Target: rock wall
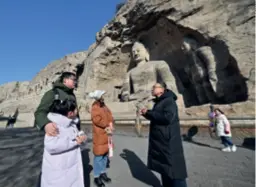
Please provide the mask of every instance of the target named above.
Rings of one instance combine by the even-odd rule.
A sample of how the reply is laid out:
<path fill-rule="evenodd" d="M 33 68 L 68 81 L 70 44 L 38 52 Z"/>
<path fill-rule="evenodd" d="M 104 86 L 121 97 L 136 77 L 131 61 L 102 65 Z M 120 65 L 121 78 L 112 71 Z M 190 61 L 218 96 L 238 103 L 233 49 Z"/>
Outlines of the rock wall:
<path fill-rule="evenodd" d="M 34 112 L 42 97 L 45 92 L 52 88 L 52 83 L 59 77 L 62 72 L 67 71 L 72 71 L 76 73 L 79 77 L 83 71 L 84 60 L 87 56 L 87 51 L 83 52 L 80 52 L 69 55 L 67 55 L 63 58 L 59 60 L 54 61 L 47 66 L 42 70 L 29 82 L 14 82 L 5 84 L 0 87 L 0 111 L 4 112 L 4 115 L 7 116 L 14 113 L 17 107 L 20 113 L 32 113 Z"/>
<path fill-rule="evenodd" d="M 132 45 L 135 41 L 139 41 L 145 45 L 150 54 L 150 60 L 163 60 L 167 62 L 172 73 L 176 78 L 177 88 L 184 88 L 180 92 L 185 100 L 179 102 L 180 115 L 197 116 L 205 116 L 207 112 L 209 103 L 213 103 L 223 108 L 229 115 L 254 116 L 255 112 L 255 57 L 255 46 L 254 42 L 255 34 L 255 0 L 240 1 L 226 0 L 171 0 L 128 0 L 125 4 L 119 7 L 115 17 L 96 34 L 96 41 L 87 51 L 73 54 L 51 63 L 37 74 L 31 82 L 25 83 L 17 89 L 16 83 L 5 84 L 0 93 L 0 109 L 6 113 L 14 111 L 17 106 L 21 107 L 23 112 L 33 112 L 38 104 L 43 93 L 51 88 L 51 84 L 59 75 L 62 71 L 71 70 L 77 72 L 79 76 L 78 88 L 76 91 L 83 116 L 87 115 L 92 101 L 85 94 L 95 89 L 103 89 L 107 91 L 106 99 L 110 108 L 116 113 L 128 113 L 135 112 L 134 102 L 121 103 L 118 98 L 126 73 L 135 66 L 130 54 Z M 216 93 L 223 95 L 212 100 L 198 101 L 198 94 L 195 89 L 200 83 L 191 82 L 191 77 L 198 73 L 188 66 L 193 59 L 193 55 L 199 60 L 208 62 L 202 70 L 208 80 L 207 84 L 211 84 L 212 72 L 215 72 Z M 188 55 L 183 51 L 184 43 L 186 37 L 196 40 L 196 49 Z M 206 70 L 207 66 L 216 68 L 211 72 Z"/>
<path fill-rule="evenodd" d="M 116 87 L 121 85 L 125 75 L 134 65 L 130 55 L 131 47 L 134 41 L 139 41 L 143 43 L 149 51 L 151 60 L 163 60 L 168 63 L 172 72 L 176 77 L 176 83 L 179 88 L 181 83 L 186 89 L 183 95 L 185 108 L 181 108 L 181 113 L 185 114 L 192 107 L 195 113 L 202 113 L 208 105 L 208 103 L 221 104 L 227 106 L 232 109 L 234 115 L 254 115 L 255 88 L 254 49 L 255 4 L 253 0 L 245 1 L 226 1 L 214 0 L 210 1 L 200 0 L 171 0 L 173 1 L 161 0 L 156 1 L 150 0 L 145 1 L 139 0 L 130 0 L 120 8 L 115 17 L 100 31 L 96 35 L 96 45 L 93 51 L 86 60 L 90 60 L 92 70 L 90 74 L 86 75 L 87 79 L 87 92 L 97 88 L 106 89 L 108 92 L 108 100 L 113 102 L 115 98 Z M 215 67 L 217 81 L 216 86 L 216 92 L 223 96 L 213 100 L 207 100 L 200 104 L 196 100 L 197 93 L 189 87 L 196 85 L 190 79 L 185 69 L 192 59 L 192 57 L 186 55 L 182 49 L 183 42 L 185 37 L 190 37 L 196 40 L 198 47 L 197 54 L 199 59 L 201 54 L 207 53 L 207 61 L 216 63 L 208 66 Z M 192 75 L 196 73 L 191 69 L 186 70 Z M 211 76 L 208 72 L 204 72 L 208 78 Z M 206 115 L 204 111 L 202 115 Z M 101 51 L 103 47 L 105 50 Z"/>
<path fill-rule="evenodd" d="M 25 94 L 28 86 L 29 84 L 28 80 L 23 82 L 11 82 L 0 86 L 0 103 L 4 102 L 4 101 L 9 99 L 12 98 L 17 98 L 19 96 L 19 92 L 21 94 Z"/>

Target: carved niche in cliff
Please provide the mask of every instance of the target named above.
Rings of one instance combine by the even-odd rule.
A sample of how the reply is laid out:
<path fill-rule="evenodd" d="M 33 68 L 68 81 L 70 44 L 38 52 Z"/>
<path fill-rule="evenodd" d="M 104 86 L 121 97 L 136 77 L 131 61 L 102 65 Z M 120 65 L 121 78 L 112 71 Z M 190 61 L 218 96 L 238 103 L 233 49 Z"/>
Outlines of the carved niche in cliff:
<path fill-rule="evenodd" d="M 149 29 L 138 34 L 138 39 L 141 43 L 136 42 L 132 48 L 133 65 L 129 68 L 125 82 L 121 90 L 121 96 L 124 101 L 134 100 L 138 99 L 139 92 L 143 95 L 150 94 L 151 83 L 158 81 L 159 73 L 157 65 L 162 67 L 160 69 L 164 69 L 161 77 L 167 77 L 170 87 L 174 92 L 182 94 L 185 106 L 187 107 L 209 103 L 224 104 L 243 101 L 247 100 L 248 96 L 247 86 L 244 78 L 240 73 L 236 60 L 229 52 L 228 48 L 223 41 L 212 38 L 206 38 L 198 32 L 188 28 L 183 28 L 165 18 L 161 18 L 154 26 Z M 147 49 L 143 46 L 147 46 Z"/>
<path fill-rule="evenodd" d="M 187 63 L 185 67 L 185 72 L 190 79 L 190 84 L 192 84 L 195 91 L 198 104 L 204 104 L 209 102 L 223 104 L 246 100 L 248 96 L 247 95 L 247 87 L 244 79 L 240 73 L 236 62 L 229 52 L 224 42 L 213 40 L 212 43 L 201 45 L 196 39 L 193 35 L 184 36 L 183 41 L 182 49 L 186 57 Z"/>

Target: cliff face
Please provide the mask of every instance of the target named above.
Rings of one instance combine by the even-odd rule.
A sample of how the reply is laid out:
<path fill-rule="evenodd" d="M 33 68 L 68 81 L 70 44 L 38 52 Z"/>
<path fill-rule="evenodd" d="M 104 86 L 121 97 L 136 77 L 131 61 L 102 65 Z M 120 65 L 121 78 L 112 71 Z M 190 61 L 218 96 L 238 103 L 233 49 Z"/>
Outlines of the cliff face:
<path fill-rule="evenodd" d="M 44 92 L 51 87 L 51 83 L 63 71 L 68 69 L 78 71 L 79 79 L 77 94 L 83 109 L 91 101 L 86 98 L 85 94 L 95 89 L 102 89 L 107 90 L 107 101 L 114 112 L 134 112 L 134 105 L 130 103 L 121 103 L 118 98 L 127 71 L 136 66 L 131 59 L 131 48 L 134 41 L 139 41 L 144 44 L 150 54 L 150 60 L 163 60 L 170 66 L 170 72 L 175 76 L 177 87 L 182 87 L 181 94 L 184 100 L 179 102 L 181 115 L 188 115 L 197 116 L 206 114 L 207 103 L 223 104 L 229 113 L 236 115 L 254 115 L 255 87 L 255 75 L 254 62 L 255 48 L 254 44 L 255 32 L 255 2 L 251 0 L 243 1 L 223 0 L 213 0 L 209 1 L 201 0 L 128 0 L 119 10 L 114 18 L 96 34 L 96 42 L 85 52 L 77 53 L 54 62 L 38 73 L 36 77 L 26 86 L 27 92 L 20 95 L 18 90 L 18 95 L 22 96 L 18 100 L 13 96 L 4 96 L 7 99 L 0 104 L 0 110 L 12 112 L 15 107 L 22 105 L 24 112 L 32 112 L 35 108 Z M 213 76 L 211 71 L 206 71 L 207 67 L 215 67 L 216 91 L 223 96 L 215 98 L 213 103 L 210 99 L 200 103 L 196 89 L 200 85 L 189 77 L 199 73 L 187 65 L 192 63 L 191 55 L 196 57 L 204 66 L 203 74 L 209 79 Z M 190 51 L 189 55 L 183 51 L 184 41 L 188 39 L 196 42 L 196 48 Z M 9 92 L 1 92 L 1 98 L 5 95 Z M 202 97 L 206 95 L 200 93 Z M 29 97 L 34 99 L 25 99 Z"/>
<path fill-rule="evenodd" d="M 5 84 L 0 87 L 0 109 L 1 113 L 3 112 L 4 116 L 12 115 L 15 112 L 16 108 L 19 108 L 19 119 L 22 120 L 18 122 L 24 126 L 32 124 L 25 124 L 29 121 L 29 123 L 33 123 L 33 113 L 38 105 L 44 93 L 52 87 L 52 83 L 56 80 L 63 71 L 73 71 L 78 73 L 79 77 L 83 71 L 83 62 L 87 55 L 87 52 L 79 52 L 69 55 L 67 55 L 63 58 L 59 60 L 54 61 L 47 66 L 42 70 L 29 82 L 14 82 Z M 5 123 L 5 121 L 1 123 Z"/>
<path fill-rule="evenodd" d="M 12 98 L 16 98 L 20 95 L 18 94 L 26 93 L 27 88 L 29 84 L 28 80 L 23 82 L 11 82 L 0 86 L 0 103 L 4 102 L 4 101 L 9 99 Z"/>
<path fill-rule="evenodd" d="M 161 0 L 156 1 L 150 0 L 145 1 L 139 0 L 130 0 L 120 8 L 113 20 L 100 31 L 96 35 L 96 45 L 86 60 L 91 73 L 81 77 L 86 79 L 87 92 L 99 88 L 107 90 L 109 101 L 115 101 L 120 90 L 116 89 L 121 85 L 128 70 L 135 66 L 131 59 L 130 51 L 134 41 L 139 41 L 145 45 L 150 54 L 150 60 L 163 60 L 167 62 L 170 67 L 172 73 L 176 78 L 177 87 L 183 86 L 183 91 L 182 93 L 184 101 L 179 101 L 180 109 L 182 113 L 187 113 L 194 115 L 205 110 L 204 105 L 208 103 L 223 104 L 232 111 L 242 112 L 244 114 L 254 114 L 255 87 L 254 50 L 254 36 L 255 6 L 254 1 L 224 1 L 214 0 L 210 1 L 198 0 L 189 1 L 185 0 L 171 0 L 173 1 Z M 216 79 L 216 91 L 220 96 L 213 100 L 209 100 L 202 103 L 196 101 L 199 94 L 192 87 L 197 87 L 198 83 L 192 82 L 188 74 L 198 74 L 193 68 L 189 68 L 187 64 L 191 63 L 192 57 L 186 54 L 182 49 L 184 41 L 188 38 L 192 39 L 197 43 L 197 47 L 192 53 L 206 66 L 214 67 Z M 208 77 L 213 76 L 210 71 L 204 71 L 204 74 Z M 188 112 L 192 109 L 185 109 L 192 106 L 194 112 Z M 240 110 L 245 107 L 248 110 Z M 125 107 L 121 107 L 123 111 Z"/>

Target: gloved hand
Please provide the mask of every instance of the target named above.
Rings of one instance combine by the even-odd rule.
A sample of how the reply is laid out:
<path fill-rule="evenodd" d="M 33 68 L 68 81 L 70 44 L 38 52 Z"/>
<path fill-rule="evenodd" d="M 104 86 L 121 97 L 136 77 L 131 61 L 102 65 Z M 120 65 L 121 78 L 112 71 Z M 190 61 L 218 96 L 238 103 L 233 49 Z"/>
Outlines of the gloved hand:
<path fill-rule="evenodd" d="M 112 135 L 112 131 L 111 127 L 106 127 L 105 130 L 108 135 Z"/>
<path fill-rule="evenodd" d="M 227 130 L 224 131 L 225 134 L 229 134 L 230 132 Z"/>

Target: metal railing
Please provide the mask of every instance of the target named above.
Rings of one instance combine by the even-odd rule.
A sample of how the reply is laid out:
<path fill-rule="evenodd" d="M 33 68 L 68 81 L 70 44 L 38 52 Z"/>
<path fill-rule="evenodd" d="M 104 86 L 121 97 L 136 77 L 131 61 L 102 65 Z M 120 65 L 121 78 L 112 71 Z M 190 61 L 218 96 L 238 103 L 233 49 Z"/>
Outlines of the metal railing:
<path fill-rule="evenodd" d="M 255 125 L 255 117 L 247 116 L 243 116 L 245 117 L 229 117 L 228 119 L 232 125 L 246 126 L 250 126 Z M 181 125 L 186 124 L 190 122 L 192 122 L 191 125 L 195 125 L 197 124 L 201 125 L 205 124 L 205 126 L 208 126 L 208 123 L 204 123 L 209 121 L 209 119 L 205 117 L 180 117 L 180 123 Z M 116 124 L 131 124 L 135 125 L 137 120 L 136 116 L 122 116 L 124 117 L 118 116 L 120 117 L 114 117 L 114 120 Z M 80 121 L 84 124 L 89 124 L 91 123 L 91 119 L 87 118 Z M 140 117 L 140 120 L 142 124 L 149 124 L 149 121 L 146 119 L 142 117 Z"/>
<path fill-rule="evenodd" d="M 131 116 L 119 116 L 114 118 L 114 120 L 116 125 L 133 126 L 136 132 L 137 136 L 141 137 L 142 136 L 142 132 L 143 126 L 147 126 L 150 122 L 146 119 L 142 117 L 139 118 L 139 119 L 135 116 L 129 115 Z M 181 128 L 189 128 L 193 126 L 196 126 L 204 128 L 208 128 L 209 126 L 209 119 L 205 117 L 180 117 L 180 124 Z M 255 117 L 245 116 L 243 117 L 230 117 L 228 118 L 233 128 L 255 128 Z M 92 123 L 90 119 L 85 119 L 80 122 L 84 125 L 88 125 Z"/>

